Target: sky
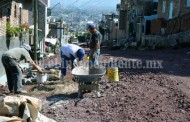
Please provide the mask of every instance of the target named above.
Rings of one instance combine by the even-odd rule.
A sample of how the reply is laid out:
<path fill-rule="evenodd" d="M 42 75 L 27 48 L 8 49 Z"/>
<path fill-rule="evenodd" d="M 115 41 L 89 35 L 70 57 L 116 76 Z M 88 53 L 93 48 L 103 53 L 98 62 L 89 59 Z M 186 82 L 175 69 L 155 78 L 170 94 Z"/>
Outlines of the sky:
<path fill-rule="evenodd" d="M 108 8 L 113 7 L 111 8 L 116 8 L 116 4 L 120 3 L 120 0 L 49 0 L 51 1 L 51 5 L 52 7 L 58 3 L 60 2 L 62 4 L 60 5 L 67 8 L 72 7 L 77 7 L 81 9 L 85 9 L 87 8 L 89 9 L 91 7 L 96 7 L 96 6 L 100 7 L 104 7 Z"/>

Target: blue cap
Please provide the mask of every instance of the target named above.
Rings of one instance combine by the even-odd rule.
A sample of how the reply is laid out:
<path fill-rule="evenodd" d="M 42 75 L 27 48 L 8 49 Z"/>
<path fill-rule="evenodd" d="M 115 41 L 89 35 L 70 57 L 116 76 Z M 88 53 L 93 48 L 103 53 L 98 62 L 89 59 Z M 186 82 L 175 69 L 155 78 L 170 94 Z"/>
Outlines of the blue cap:
<path fill-rule="evenodd" d="M 79 61 L 83 60 L 85 53 L 84 49 L 79 49 L 77 52 L 77 56 L 79 59 Z"/>
<path fill-rule="evenodd" d="M 95 29 L 96 27 L 96 25 L 94 24 L 88 24 L 88 29 Z"/>

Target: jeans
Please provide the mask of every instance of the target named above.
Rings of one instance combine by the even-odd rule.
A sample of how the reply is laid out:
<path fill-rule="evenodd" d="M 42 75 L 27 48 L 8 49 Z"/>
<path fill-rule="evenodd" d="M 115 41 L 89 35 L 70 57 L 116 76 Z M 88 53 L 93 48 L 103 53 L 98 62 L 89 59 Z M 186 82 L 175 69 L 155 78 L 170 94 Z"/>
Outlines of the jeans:
<path fill-rule="evenodd" d="M 100 49 L 99 49 L 95 52 L 94 53 L 94 58 L 89 60 L 89 64 L 90 62 L 89 66 L 98 66 L 99 64 L 99 59 L 100 53 Z M 91 55 L 93 53 L 92 50 L 90 50 L 89 55 Z"/>
<path fill-rule="evenodd" d="M 73 63 L 75 59 L 75 57 L 71 55 L 70 54 L 70 58 L 66 57 L 68 56 L 63 55 L 61 56 L 62 60 L 61 67 L 61 72 L 62 76 L 65 76 L 67 71 L 67 67 L 70 60 L 72 64 Z M 73 67 L 72 66 L 72 68 L 73 68 Z"/>
<path fill-rule="evenodd" d="M 14 89 L 14 93 L 19 92 L 21 90 L 22 84 L 22 73 L 19 67 L 18 66 L 17 61 L 5 55 L 3 55 L 1 60 L 2 60 L 3 65 L 5 69 L 7 78 L 8 87 L 10 92 L 13 92 Z"/>

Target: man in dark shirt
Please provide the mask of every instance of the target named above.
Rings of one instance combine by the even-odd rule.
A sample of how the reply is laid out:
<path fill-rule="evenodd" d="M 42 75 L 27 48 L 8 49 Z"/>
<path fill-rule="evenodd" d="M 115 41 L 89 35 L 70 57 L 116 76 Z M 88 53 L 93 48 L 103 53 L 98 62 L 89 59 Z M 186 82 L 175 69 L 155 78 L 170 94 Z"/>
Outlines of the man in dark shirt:
<path fill-rule="evenodd" d="M 31 47 L 29 45 L 25 44 L 23 46 L 14 48 L 7 51 L 3 53 L 2 58 L 3 59 L 1 59 L 6 72 L 8 87 L 10 92 L 13 92 L 17 94 L 20 93 L 25 93 L 27 92 L 21 89 L 22 85 L 22 73 L 23 69 L 20 67 L 19 62 L 24 59 L 38 70 L 39 73 L 42 73 L 42 69 L 37 65 L 34 62 L 31 58 L 29 52 L 30 50 L 31 52 Z"/>
<path fill-rule="evenodd" d="M 88 27 L 89 31 L 91 34 L 89 48 L 90 46 L 89 58 L 90 56 L 90 64 L 91 62 L 93 66 L 99 65 L 100 48 L 101 40 L 102 40 L 102 36 L 100 32 L 96 30 L 96 26 L 93 24 L 88 24 Z"/>

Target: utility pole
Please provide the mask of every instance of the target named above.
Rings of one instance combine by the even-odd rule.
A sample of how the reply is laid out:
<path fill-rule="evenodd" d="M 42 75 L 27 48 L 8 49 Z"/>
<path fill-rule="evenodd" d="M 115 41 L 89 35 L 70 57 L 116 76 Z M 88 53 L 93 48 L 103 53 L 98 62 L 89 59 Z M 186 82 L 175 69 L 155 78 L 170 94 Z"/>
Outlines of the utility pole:
<path fill-rule="evenodd" d="M 60 19 L 60 48 L 62 46 L 61 43 L 61 41 L 63 37 L 63 21 L 64 20 Z"/>
<path fill-rule="evenodd" d="M 38 0 L 34 0 L 34 61 L 37 65 L 37 51 L 38 37 Z"/>

